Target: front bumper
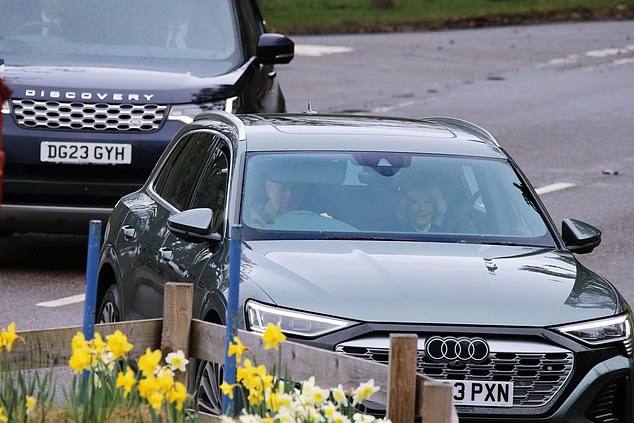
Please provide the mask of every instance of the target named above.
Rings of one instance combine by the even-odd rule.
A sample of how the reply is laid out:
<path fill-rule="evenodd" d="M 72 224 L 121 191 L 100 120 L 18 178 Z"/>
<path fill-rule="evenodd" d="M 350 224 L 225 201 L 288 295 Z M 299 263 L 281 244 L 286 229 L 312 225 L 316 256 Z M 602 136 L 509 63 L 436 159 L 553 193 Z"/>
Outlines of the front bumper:
<path fill-rule="evenodd" d="M 387 325 L 366 323 L 345 329 L 308 342 L 317 346 L 380 362 L 387 362 L 390 333 L 416 333 L 419 339 L 418 372 L 439 380 L 484 380 L 513 381 L 515 388 L 513 407 L 492 407 L 455 405 L 461 422 L 562 422 L 603 423 L 634 423 L 632 408 L 633 398 L 634 360 L 625 356 L 625 350 L 618 345 L 599 348 L 589 348 L 557 333 L 542 328 L 458 327 L 448 327 L 409 325 Z M 491 346 L 490 359 L 474 365 L 468 364 L 464 365 L 431 363 L 425 356 L 424 339 L 435 335 L 476 337 L 485 339 Z M 384 407 L 379 404 L 372 404 L 371 413 L 379 415 L 386 413 Z"/>

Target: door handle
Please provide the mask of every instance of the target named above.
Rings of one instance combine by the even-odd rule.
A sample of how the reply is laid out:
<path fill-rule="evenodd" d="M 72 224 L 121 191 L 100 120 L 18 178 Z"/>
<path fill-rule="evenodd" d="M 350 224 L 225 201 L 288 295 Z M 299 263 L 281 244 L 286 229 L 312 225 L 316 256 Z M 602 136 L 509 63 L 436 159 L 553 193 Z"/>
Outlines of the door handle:
<path fill-rule="evenodd" d="M 132 226 L 126 225 L 121 228 L 121 232 L 122 232 L 125 239 L 126 240 L 131 240 L 136 238 L 136 231 Z"/>
<path fill-rule="evenodd" d="M 171 261 L 173 257 L 173 251 L 167 247 L 163 247 L 159 249 L 159 256 L 161 260 L 167 261 Z"/>

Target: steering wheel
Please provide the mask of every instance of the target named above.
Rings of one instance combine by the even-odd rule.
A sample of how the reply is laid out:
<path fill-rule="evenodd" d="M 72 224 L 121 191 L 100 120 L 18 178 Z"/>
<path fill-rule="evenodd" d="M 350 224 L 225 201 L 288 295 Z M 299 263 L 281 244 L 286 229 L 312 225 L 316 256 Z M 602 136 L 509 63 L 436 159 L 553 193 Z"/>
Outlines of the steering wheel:
<path fill-rule="evenodd" d="M 31 21 L 22 24 L 15 28 L 11 31 L 11 35 L 27 34 L 32 33 L 36 33 L 41 32 L 42 29 L 48 28 L 50 33 L 59 33 L 61 28 L 60 29 L 59 25 L 53 22 L 37 21 Z"/>

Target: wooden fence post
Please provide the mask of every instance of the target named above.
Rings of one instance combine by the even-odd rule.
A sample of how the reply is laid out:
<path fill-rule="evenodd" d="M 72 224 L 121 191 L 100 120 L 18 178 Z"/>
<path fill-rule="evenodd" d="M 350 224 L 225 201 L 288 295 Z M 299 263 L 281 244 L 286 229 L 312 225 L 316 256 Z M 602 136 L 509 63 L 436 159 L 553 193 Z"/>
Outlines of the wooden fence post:
<path fill-rule="evenodd" d="M 422 406 L 419 412 L 424 423 L 450 423 L 458 420 L 453 411 L 453 389 L 452 385 L 438 382 L 425 382 L 423 385 L 423 395 Z"/>
<path fill-rule="evenodd" d="M 416 392 L 417 341 L 418 339 L 415 334 L 390 334 L 388 389 L 388 395 L 387 418 L 394 423 L 410 423 L 414 422 Z"/>
<path fill-rule="evenodd" d="M 193 308 L 193 285 L 188 283 L 178 283 L 170 282 L 165 285 L 163 317 L 163 323 L 161 339 L 161 350 L 164 356 L 172 352 L 176 352 L 180 350 L 184 353 L 185 357 L 189 357 L 190 330 L 191 326 Z M 186 372 L 177 372 L 175 375 L 175 380 L 186 384 Z"/>

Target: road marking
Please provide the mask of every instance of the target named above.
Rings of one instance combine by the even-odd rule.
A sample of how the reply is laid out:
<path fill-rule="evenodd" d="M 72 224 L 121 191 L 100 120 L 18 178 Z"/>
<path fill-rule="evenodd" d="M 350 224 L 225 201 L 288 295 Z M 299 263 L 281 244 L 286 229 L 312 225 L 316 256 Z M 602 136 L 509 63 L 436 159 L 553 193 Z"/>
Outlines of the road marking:
<path fill-rule="evenodd" d="M 85 294 L 76 295 L 45 302 L 38 303 L 37 306 L 50 308 L 55 307 L 60 307 L 66 305 L 82 302 L 85 300 Z"/>
<path fill-rule="evenodd" d="M 572 183 L 560 182 L 559 183 L 555 183 L 538 188 L 535 190 L 538 195 L 541 195 L 557 191 L 562 190 L 573 187 L 576 185 Z"/>
<path fill-rule="evenodd" d="M 627 54 L 629 52 L 634 52 L 634 43 L 633 45 L 629 45 L 623 48 L 608 48 L 596 50 L 592 50 L 585 52 L 585 55 L 589 57 L 594 57 L 599 58 L 606 57 L 615 56 L 623 54 Z"/>
<path fill-rule="evenodd" d="M 302 56 L 310 56 L 314 57 L 335 54 L 339 54 L 348 53 L 353 51 L 353 49 L 349 47 L 339 46 L 317 45 L 300 44 L 298 45 L 296 44 L 294 49 L 295 55 Z"/>
<path fill-rule="evenodd" d="M 589 58 L 596 59 L 611 59 L 613 64 L 617 66 L 620 65 L 633 63 L 632 62 L 631 54 L 634 53 L 634 44 L 630 44 L 621 48 L 612 47 L 585 51 L 582 55 Z M 557 58 L 552 59 L 545 63 L 536 64 L 537 69 L 553 66 L 566 66 L 580 64 L 580 57 L 575 54 L 571 54 L 565 57 Z"/>
<path fill-rule="evenodd" d="M 407 102 L 402 102 L 394 105 L 392 106 L 379 107 L 372 110 L 372 113 L 377 114 L 381 114 L 388 113 L 396 109 L 407 107 L 412 105 L 415 104 L 415 101 L 405 101 Z"/>

